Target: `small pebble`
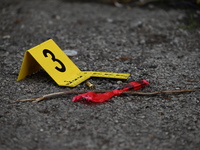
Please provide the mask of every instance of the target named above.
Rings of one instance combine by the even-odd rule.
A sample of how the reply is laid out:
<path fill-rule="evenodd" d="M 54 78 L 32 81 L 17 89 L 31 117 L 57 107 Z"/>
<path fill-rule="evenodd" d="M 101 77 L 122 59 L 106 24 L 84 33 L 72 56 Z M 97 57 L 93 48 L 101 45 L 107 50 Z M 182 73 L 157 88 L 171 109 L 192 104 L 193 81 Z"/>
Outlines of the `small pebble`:
<path fill-rule="evenodd" d="M 4 34 L 3 39 L 10 39 L 12 37 L 9 35 L 5 35 Z"/>
<path fill-rule="evenodd" d="M 75 50 L 63 50 L 66 55 L 69 56 L 75 56 L 79 53 Z"/>

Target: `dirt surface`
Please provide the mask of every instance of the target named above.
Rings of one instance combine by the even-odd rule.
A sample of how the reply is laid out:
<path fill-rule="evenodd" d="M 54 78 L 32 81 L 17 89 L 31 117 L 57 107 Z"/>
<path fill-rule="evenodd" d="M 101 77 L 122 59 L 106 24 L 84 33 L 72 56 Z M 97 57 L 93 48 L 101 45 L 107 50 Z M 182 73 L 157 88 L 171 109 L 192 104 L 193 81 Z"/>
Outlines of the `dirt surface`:
<path fill-rule="evenodd" d="M 49 99 L 36 103 L 27 102 L 21 103 L 9 103 L 15 100 L 29 98 L 55 92 L 72 89 L 72 88 L 58 86 L 48 74 L 42 70 L 18 82 L 16 81 L 24 55 L 25 51 L 51 38 L 60 46 L 62 50 L 69 49 L 75 50 L 79 53 L 70 59 L 82 70 L 129 73 L 132 75 L 126 80 L 95 78 L 88 79 L 99 89 L 113 90 L 122 87 L 124 83 L 145 79 L 151 84 L 139 91 L 148 92 L 166 90 L 199 88 L 200 80 L 200 29 L 197 21 L 200 11 L 196 10 L 176 9 L 168 6 L 164 9 L 155 5 L 148 5 L 144 7 L 124 7 L 120 8 L 109 5 L 94 3 L 72 3 L 56 0 L 38 0 L 20 1 L 6 0 L 0 2 L 0 87 L 0 150 L 64 150 L 68 149 L 77 150 L 81 149 L 94 150 L 139 150 L 143 149 L 160 150 L 198 150 L 200 146 L 200 91 L 180 94 L 163 94 L 155 96 L 130 96 L 130 95 L 114 97 L 110 101 L 100 104 L 81 102 L 72 102 L 72 95 Z M 88 89 L 83 82 L 73 90 Z"/>

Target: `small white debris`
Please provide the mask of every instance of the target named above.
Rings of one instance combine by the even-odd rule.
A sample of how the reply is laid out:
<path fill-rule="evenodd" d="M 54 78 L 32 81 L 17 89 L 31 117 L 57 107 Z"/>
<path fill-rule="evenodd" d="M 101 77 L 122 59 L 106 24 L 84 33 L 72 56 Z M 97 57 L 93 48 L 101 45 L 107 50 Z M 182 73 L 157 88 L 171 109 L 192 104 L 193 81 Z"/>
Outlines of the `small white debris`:
<path fill-rule="evenodd" d="M 3 39 L 8 39 L 12 37 L 9 35 L 5 35 L 4 34 Z"/>
<path fill-rule="evenodd" d="M 113 21 L 113 19 L 109 18 L 107 18 L 107 22 L 112 23 Z"/>
<path fill-rule="evenodd" d="M 79 53 L 75 50 L 63 50 L 66 55 L 69 56 L 75 56 Z"/>
<path fill-rule="evenodd" d="M 124 6 L 120 3 L 116 2 L 114 2 L 114 5 L 119 8 L 123 7 Z"/>
<path fill-rule="evenodd" d="M 117 81 L 117 84 L 122 84 L 124 82 L 120 81 Z"/>

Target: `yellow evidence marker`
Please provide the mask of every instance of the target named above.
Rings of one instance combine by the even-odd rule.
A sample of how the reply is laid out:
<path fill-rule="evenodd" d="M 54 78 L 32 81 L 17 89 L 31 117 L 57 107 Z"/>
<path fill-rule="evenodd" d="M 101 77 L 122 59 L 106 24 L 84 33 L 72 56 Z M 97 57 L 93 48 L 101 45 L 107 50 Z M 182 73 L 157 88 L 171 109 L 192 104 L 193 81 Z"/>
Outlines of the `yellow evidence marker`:
<path fill-rule="evenodd" d="M 57 84 L 61 86 L 65 86 L 74 87 L 91 77 L 99 77 L 110 78 L 127 79 L 130 75 L 131 74 L 121 73 L 103 72 L 85 71 L 81 71 L 70 59 L 59 47 L 52 39 L 50 39 L 26 51 L 24 57 L 20 71 L 17 81 L 18 81 L 35 72 L 43 68 L 53 79 Z"/>

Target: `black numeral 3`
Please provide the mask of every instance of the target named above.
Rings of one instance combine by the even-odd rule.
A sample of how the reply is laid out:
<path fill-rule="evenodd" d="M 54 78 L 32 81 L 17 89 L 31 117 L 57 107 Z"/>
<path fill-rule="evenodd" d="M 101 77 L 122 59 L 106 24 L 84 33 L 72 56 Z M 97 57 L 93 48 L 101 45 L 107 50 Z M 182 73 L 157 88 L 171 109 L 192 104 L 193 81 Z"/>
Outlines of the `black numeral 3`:
<path fill-rule="evenodd" d="M 60 64 L 61 68 L 60 68 L 56 66 L 55 69 L 61 72 L 65 72 L 66 70 L 66 68 L 64 64 L 58 59 L 56 59 L 55 55 L 49 50 L 48 49 L 44 49 L 43 51 L 43 55 L 46 57 L 48 57 L 47 53 L 48 54 L 52 55 L 51 56 L 52 61 L 54 62 L 58 62 Z"/>

